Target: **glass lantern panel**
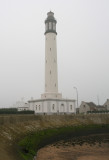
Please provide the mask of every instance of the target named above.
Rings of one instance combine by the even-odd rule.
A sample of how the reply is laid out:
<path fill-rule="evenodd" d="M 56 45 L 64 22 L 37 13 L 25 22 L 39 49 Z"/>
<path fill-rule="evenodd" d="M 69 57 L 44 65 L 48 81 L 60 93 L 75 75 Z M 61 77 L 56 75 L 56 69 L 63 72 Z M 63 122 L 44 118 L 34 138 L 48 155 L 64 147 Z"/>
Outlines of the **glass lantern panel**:
<path fill-rule="evenodd" d="M 52 22 L 49 22 L 49 28 L 51 31 L 52 27 Z"/>
<path fill-rule="evenodd" d="M 53 23 L 53 30 L 56 30 L 56 25 L 57 24 Z"/>
<path fill-rule="evenodd" d="M 46 32 L 48 29 L 48 23 L 46 23 L 45 28 Z"/>

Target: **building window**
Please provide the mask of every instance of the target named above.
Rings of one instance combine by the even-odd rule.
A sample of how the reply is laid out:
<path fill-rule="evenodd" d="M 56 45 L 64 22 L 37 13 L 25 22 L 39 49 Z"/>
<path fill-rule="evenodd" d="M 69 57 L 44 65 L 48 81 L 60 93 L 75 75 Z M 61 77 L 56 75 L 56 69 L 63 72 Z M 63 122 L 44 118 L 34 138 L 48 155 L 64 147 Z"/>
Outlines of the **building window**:
<path fill-rule="evenodd" d="M 55 82 L 55 86 L 56 88 L 56 84 Z"/>
<path fill-rule="evenodd" d="M 61 104 L 61 112 L 65 113 L 63 112 L 65 112 L 64 104 Z"/>
<path fill-rule="evenodd" d="M 50 50 L 51 52 L 51 47 Z"/>
<path fill-rule="evenodd" d="M 47 59 L 46 62 L 47 64 Z"/>
<path fill-rule="evenodd" d="M 50 69 L 50 73 L 51 75 L 51 71 Z"/>
<path fill-rule="evenodd" d="M 72 110 L 72 105 L 70 105 L 70 109 Z"/>
<path fill-rule="evenodd" d="M 36 111 L 37 109 L 37 104 L 36 106 Z"/>
<path fill-rule="evenodd" d="M 55 105 L 53 103 L 52 107 L 53 111 L 55 109 Z"/>
<path fill-rule="evenodd" d="M 40 109 L 40 104 L 39 106 L 39 111 Z"/>

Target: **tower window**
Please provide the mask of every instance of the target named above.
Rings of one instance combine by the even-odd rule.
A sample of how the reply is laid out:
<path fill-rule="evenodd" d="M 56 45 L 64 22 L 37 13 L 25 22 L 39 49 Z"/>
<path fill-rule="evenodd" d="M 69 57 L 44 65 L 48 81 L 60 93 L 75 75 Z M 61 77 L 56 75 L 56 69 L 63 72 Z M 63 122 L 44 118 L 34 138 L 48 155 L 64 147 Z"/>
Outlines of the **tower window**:
<path fill-rule="evenodd" d="M 51 47 L 50 50 L 51 52 Z"/>
<path fill-rule="evenodd" d="M 47 64 L 47 59 L 46 62 Z"/>
<path fill-rule="evenodd" d="M 70 105 L 70 109 L 72 110 L 72 105 Z"/>
<path fill-rule="evenodd" d="M 56 88 L 56 84 L 55 82 L 55 86 Z"/>
<path fill-rule="evenodd" d="M 50 73 L 51 75 L 51 71 L 50 69 Z"/>

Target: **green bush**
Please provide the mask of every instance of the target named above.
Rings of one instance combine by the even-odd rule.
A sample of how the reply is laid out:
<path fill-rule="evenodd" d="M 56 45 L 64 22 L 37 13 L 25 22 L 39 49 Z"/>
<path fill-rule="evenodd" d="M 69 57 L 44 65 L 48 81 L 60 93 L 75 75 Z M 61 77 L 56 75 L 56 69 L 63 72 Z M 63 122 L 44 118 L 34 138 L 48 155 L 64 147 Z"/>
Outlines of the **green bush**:
<path fill-rule="evenodd" d="M 0 109 L 0 114 L 34 114 L 34 111 L 28 111 L 30 110 L 26 111 L 18 111 L 17 108 L 4 108 Z"/>

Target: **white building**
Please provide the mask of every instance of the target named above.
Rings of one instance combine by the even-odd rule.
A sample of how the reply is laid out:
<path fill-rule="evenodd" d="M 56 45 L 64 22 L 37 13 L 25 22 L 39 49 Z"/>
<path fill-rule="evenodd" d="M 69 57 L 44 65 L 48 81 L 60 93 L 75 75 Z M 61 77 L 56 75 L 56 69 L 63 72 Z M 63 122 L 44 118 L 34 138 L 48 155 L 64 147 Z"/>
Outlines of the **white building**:
<path fill-rule="evenodd" d="M 21 101 L 17 101 L 16 104 L 13 105 L 13 107 L 17 108 L 18 111 L 25 111 L 29 110 L 29 104 L 25 102 L 22 100 Z"/>
<path fill-rule="evenodd" d="M 30 110 L 34 110 L 36 114 L 71 114 L 76 112 L 75 105 L 75 100 L 71 99 L 64 99 L 62 98 L 62 94 L 58 92 L 58 81 L 57 62 L 57 48 L 56 37 L 57 39 L 56 24 L 57 22 L 55 18 L 54 17 L 54 13 L 50 11 L 50 12 L 47 13 L 47 18 L 45 21 L 45 92 L 41 95 L 41 99 L 34 100 L 30 100 L 28 101 Z"/>

